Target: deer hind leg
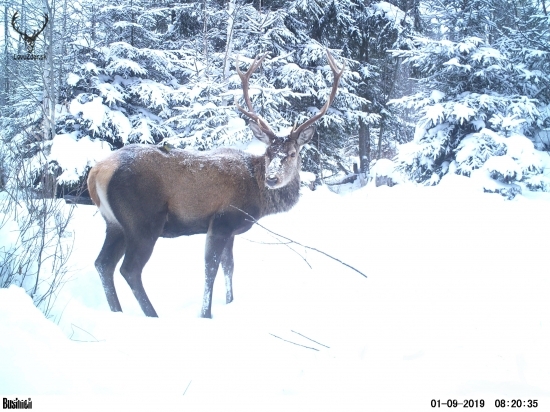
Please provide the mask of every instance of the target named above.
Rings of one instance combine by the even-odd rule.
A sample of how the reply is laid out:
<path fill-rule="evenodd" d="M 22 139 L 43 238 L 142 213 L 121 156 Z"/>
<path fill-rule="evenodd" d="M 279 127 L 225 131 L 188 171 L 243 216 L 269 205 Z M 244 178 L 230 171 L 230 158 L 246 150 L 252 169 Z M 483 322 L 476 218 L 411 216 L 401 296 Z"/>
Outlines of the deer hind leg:
<path fill-rule="evenodd" d="M 226 303 L 228 304 L 232 302 L 234 298 L 233 294 L 232 279 L 234 269 L 233 248 L 234 240 L 234 236 L 231 236 L 228 240 L 222 254 L 221 259 L 221 263 L 224 273 L 225 277 L 226 293 Z"/>
<path fill-rule="evenodd" d="M 141 233 L 141 235 L 136 235 L 128 236 L 125 255 L 120 271 L 130 287 L 134 295 L 141 307 L 145 315 L 151 317 L 158 317 L 158 316 L 144 289 L 142 281 L 142 272 L 145 265 L 148 261 L 153 251 L 156 242 L 158 238 L 158 234 L 149 234 Z"/>
<path fill-rule="evenodd" d="M 115 289 L 113 276 L 115 268 L 125 251 L 125 237 L 122 228 L 117 224 L 107 222 L 106 235 L 104 243 L 99 255 L 95 262 L 95 266 L 100 276 L 109 306 L 112 311 L 122 311 L 118 297 Z"/>

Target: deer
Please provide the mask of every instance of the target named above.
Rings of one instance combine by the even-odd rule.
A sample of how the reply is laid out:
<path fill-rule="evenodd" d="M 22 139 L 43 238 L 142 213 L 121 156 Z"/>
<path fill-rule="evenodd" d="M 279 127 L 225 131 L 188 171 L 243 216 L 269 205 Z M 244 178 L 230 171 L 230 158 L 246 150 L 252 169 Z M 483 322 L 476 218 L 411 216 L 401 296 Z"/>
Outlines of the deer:
<path fill-rule="evenodd" d="M 327 58 L 334 77 L 331 93 L 323 107 L 314 115 L 298 127 L 294 126 L 289 134 L 283 137 L 276 135 L 265 120 L 254 111 L 249 93 L 249 79 L 262 63 L 267 54 L 255 57 L 245 74 L 240 70 L 237 56 L 236 69 L 241 81 L 246 109 L 235 103 L 238 110 L 249 119 L 249 126 L 253 135 L 267 146 L 264 155 L 253 155 L 237 149 L 219 148 L 207 151 L 193 151 L 175 148 L 166 149 L 158 145 L 130 144 L 115 151 L 92 167 L 87 180 L 89 194 L 107 224 L 104 243 L 95 263 L 111 311 L 118 312 L 122 310 L 114 285 L 114 270 L 124 254 L 120 272 L 130 287 L 145 316 L 158 317 L 142 284 L 142 271 L 151 256 L 158 237 L 169 238 L 206 233 L 205 256 L 205 287 L 200 317 L 211 318 L 212 296 L 214 283 L 220 263 L 224 272 L 227 305 L 234 300 L 232 281 L 234 268 L 233 249 L 235 236 L 248 231 L 256 221 L 267 215 L 288 211 L 297 203 L 300 195 L 301 148 L 313 138 L 316 129 L 314 123 L 324 115 L 334 100 L 345 65 L 339 70 L 334 58 L 327 49 Z"/>
<path fill-rule="evenodd" d="M 23 39 L 25 43 L 28 54 L 32 54 L 34 50 L 35 44 L 36 39 L 42 32 L 45 28 L 49 20 L 48 15 L 44 12 L 44 22 L 41 28 L 33 31 L 32 35 L 28 35 L 26 31 L 23 32 L 16 27 L 16 23 L 18 16 L 19 12 L 16 11 L 12 17 L 11 23 L 13 28 Z"/>

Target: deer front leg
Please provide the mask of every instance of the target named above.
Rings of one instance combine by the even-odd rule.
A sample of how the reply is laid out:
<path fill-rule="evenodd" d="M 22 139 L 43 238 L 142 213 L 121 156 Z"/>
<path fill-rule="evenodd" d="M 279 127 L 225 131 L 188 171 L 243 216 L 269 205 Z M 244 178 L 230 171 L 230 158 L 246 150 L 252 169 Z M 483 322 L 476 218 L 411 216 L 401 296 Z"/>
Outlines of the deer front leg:
<path fill-rule="evenodd" d="M 205 255 L 205 286 L 202 309 L 201 313 L 201 317 L 206 318 L 211 318 L 212 293 L 215 279 L 223 253 L 230 236 L 222 234 L 216 234 L 209 230 L 206 240 Z"/>
<path fill-rule="evenodd" d="M 233 296 L 232 278 L 234 269 L 233 251 L 234 237 L 235 236 L 231 236 L 227 242 L 222 254 L 221 260 L 221 264 L 224 271 L 225 278 L 226 292 L 226 303 L 228 304 L 232 302 L 234 297 Z"/>

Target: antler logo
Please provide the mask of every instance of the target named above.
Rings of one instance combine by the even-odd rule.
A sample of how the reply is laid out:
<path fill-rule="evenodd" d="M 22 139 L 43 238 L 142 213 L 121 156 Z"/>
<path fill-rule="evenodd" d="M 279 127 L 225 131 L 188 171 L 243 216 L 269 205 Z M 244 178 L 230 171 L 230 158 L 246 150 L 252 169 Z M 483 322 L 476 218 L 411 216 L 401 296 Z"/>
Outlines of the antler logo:
<path fill-rule="evenodd" d="M 14 59 L 35 60 L 40 60 L 45 59 L 45 55 L 34 55 L 33 53 L 35 45 L 36 40 L 45 28 L 48 22 L 48 15 L 44 13 L 44 22 L 41 28 L 34 30 L 32 34 L 28 35 L 26 31 L 22 31 L 16 26 L 16 22 L 18 18 L 19 12 L 16 11 L 12 17 L 11 23 L 13 28 L 22 38 L 25 43 L 27 51 L 27 55 L 14 55 Z"/>

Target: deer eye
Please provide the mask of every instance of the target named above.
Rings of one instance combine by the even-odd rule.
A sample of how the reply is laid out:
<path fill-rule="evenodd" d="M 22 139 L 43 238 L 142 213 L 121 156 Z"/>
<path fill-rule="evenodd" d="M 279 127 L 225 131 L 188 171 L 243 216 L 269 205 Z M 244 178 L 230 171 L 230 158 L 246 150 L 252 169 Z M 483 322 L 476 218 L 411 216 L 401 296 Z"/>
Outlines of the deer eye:
<path fill-rule="evenodd" d="M 291 154 L 290 152 L 290 157 L 294 158 L 295 156 L 296 158 L 296 152 L 292 152 Z"/>

